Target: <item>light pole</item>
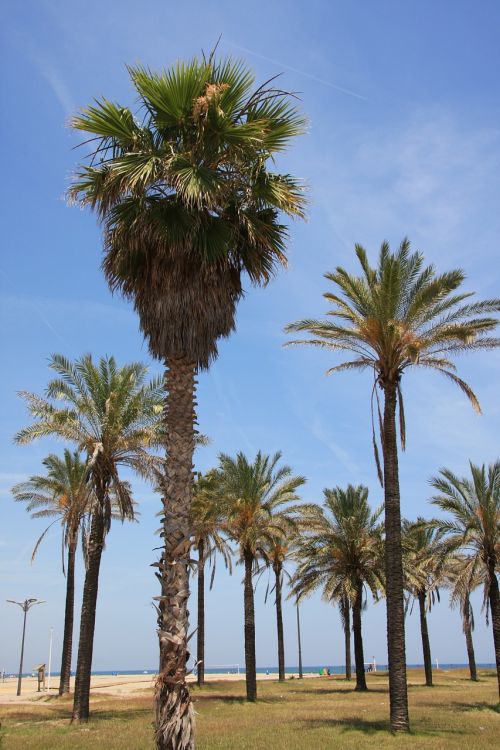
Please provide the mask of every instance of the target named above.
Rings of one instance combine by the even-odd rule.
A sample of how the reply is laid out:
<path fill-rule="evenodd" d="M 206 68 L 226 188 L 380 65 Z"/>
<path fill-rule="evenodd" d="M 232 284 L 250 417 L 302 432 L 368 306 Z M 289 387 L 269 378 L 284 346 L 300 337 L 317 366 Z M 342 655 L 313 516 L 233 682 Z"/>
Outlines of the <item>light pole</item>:
<path fill-rule="evenodd" d="M 33 605 L 44 603 L 44 600 L 39 600 L 35 598 L 30 598 L 21 602 L 13 600 L 7 600 L 7 602 L 16 604 L 20 606 L 24 613 L 23 624 L 23 628 L 21 650 L 20 664 L 17 689 L 17 696 L 21 696 L 21 686 L 23 663 L 25 638 L 26 620 L 27 613 Z"/>
<path fill-rule="evenodd" d="M 297 597 L 296 602 L 297 629 L 298 646 L 299 674 L 299 678 L 302 679 L 303 677 L 302 656 L 301 641 L 300 625 L 299 606 L 299 601 Z"/>

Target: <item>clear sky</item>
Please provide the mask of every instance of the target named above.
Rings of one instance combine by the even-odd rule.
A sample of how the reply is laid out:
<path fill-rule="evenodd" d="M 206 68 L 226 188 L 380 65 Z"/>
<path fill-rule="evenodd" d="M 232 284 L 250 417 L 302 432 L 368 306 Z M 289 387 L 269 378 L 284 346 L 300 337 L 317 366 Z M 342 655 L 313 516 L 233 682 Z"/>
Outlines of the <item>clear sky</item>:
<path fill-rule="evenodd" d="M 309 131 L 282 160 L 286 169 L 308 181 L 311 201 L 308 222 L 291 225 L 290 267 L 264 291 L 250 288 L 239 308 L 237 333 L 220 345 L 220 358 L 199 383 L 199 424 L 213 442 L 196 455 L 199 470 L 214 466 L 218 452 L 283 451 L 284 460 L 308 479 L 303 499 L 320 502 L 324 486 L 366 483 L 373 505 L 381 501 L 370 442 L 370 376 L 344 374 L 327 378 L 324 371 L 337 361 L 325 352 L 284 348 L 284 324 L 302 317 L 321 316 L 325 311 L 323 273 L 340 264 L 355 270 L 353 247 L 359 241 L 373 258 L 384 238 L 395 246 L 405 235 L 441 270 L 460 266 L 468 273 L 467 287 L 483 297 L 499 296 L 500 186 L 499 5 L 496 1 L 422 0 L 418 3 L 384 0 L 235 3 L 224 0 L 182 3 L 164 0 L 70 3 L 59 0 L 26 0 L 2 4 L 0 12 L 2 97 L 2 254 L 0 264 L 2 365 L 1 369 L 0 526 L 0 668 L 16 669 L 22 613 L 4 600 L 34 596 L 47 600 L 29 614 L 26 669 L 48 658 L 48 630 L 54 626 L 55 668 L 59 666 L 65 589 L 58 528 L 50 533 L 31 567 L 31 549 L 44 524 L 30 521 L 24 509 L 11 501 L 10 486 L 41 470 L 42 457 L 63 447 L 46 440 L 26 447 L 14 447 L 11 436 L 27 421 L 17 390 L 42 392 L 49 375 L 47 363 L 50 353 L 113 355 L 121 362 L 150 359 L 129 304 L 109 293 L 100 271 L 101 239 L 93 214 L 66 206 L 64 195 L 73 169 L 83 154 L 67 125 L 68 117 L 100 95 L 130 106 L 135 101 L 124 65 L 139 62 L 157 69 L 211 48 L 221 33 L 220 52 L 246 60 L 260 82 L 282 71 L 282 86 L 301 93 L 301 107 L 310 119 Z M 410 518 L 430 513 L 428 480 L 442 465 L 465 473 L 468 459 L 487 463 L 497 459 L 500 416 L 498 393 L 499 353 L 464 358 L 459 369 L 479 394 L 485 416 L 477 417 L 462 394 L 437 375 L 418 372 L 405 376 L 407 451 L 400 461 L 403 513 Z M 94 669 L 153 668 L 158 661 L 152 596 L 158 593 L 151 563 L 156 556 L 159 499 L 148 487 L 135 483 L 141 514 L 139 524 L 114 525 L 103 557 L 94 654 Z M 207 665 L 244 662 L 242 567 L 230 579 L 219 565 L 215 588 L 207 597 Z M 304 664 L 340 664 L 344 658 L 338 612 L 315 597 L 302 607 Z M 467 656 L 458 612 L 448 611 L 446 592 L 429 616 L 432 653 L 441 662 L 464 662 Z M 257 664 L 263 666 L 277 663 L 274 611 L 261 583 L 256 592 Z M 365 655 L 386 661 L 385 612 L 383 601 L 364 613 Z M 477 660 L 493 662 L 492 632 L 484 626 L 479 592 L 475 598 Z M 416 609 L 407 622 L 407 655 L 409 663 L 422 662 Z M 285 605 L 287 663 L 297 664 L 293 607 Z M 195 628 L 196 603 L 193 599 L 191 618 Z M 81 590 L 81 559 L 77 584 Z"/>

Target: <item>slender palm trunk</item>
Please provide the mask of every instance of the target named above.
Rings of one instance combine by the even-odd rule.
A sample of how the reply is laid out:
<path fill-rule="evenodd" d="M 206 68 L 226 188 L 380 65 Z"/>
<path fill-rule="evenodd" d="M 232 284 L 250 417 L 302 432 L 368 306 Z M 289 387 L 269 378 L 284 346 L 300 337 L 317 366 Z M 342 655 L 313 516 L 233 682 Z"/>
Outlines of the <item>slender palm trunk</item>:
<path fill-rule="evenodd" d="M 387 617 L 387 633 L 390 701 L 390 722 L 392 731 L 409 731 L 409 720 L 406 674 L 405 636 L 403 580 L 401 534 L 401 521 L 396 424 L 396 384 L 390 381 L 384 384 L 385 392 L 382 441 L 384 465 L 385 528 L 386 532 L 385 559 Z"/>
<path fill-rule="evenodd" d="M 302 654 L 301 643 L 301 636 L 300 621 L 299 604 L 297 599 L 296 604 L 297 630 L 298 648 L 298 659 L 299 679 L 303 678 Z"/>
<path fill-rule="evenodd" d="M 253 570 L 253 556 L 250 550 L 244 550 L 245 577 L 244 580 L 244 630 L 245 648 L 246 692 L 248 701 L 255 701 L 257 697 L 256 674 L 255 630 L 254 597 L 252 576 Z"/>
<path fill-rule="evenodd" d="M 471 607 L 468 593 L 465 597 L 462 608 L 463 624 L 463 630 L 465 635 L 470 675 L 471 681 L 477 681 L 477 674 L 475 656 L 472 635 L 472 628 Z"/>
<path fill-rule="evenodd" d="M 421 637 L 422 643 L 426 686 L 432 687 L 433 683 L 432 678 L 432 666 L 430 645 L 426 613 L 426 593 L 422 589 L 418 594 L 420 621 Z"/>
<path fill-rule="evenodd" d="M 489 601 L 493 631 L 495 653 L 497 676 L 498 681 L 499 699 L 500 701 L 500 600 L 498 580 L 496 574 L 494 562 L 490 562 L 488 567 L 489 577 Z"/>
<path fill-rule="evenodd" d="M 89 698 L 96 611 L 100 565 L 104 542 L 105 527 L 103 513 L 104 498 L 99 491 L 98 496 L 98 505 L 93 512 L 91 526 L 88 551 L 88 559 L 83 592 L 80 626 L 80 632 L 72 718 L 72 722 L 87 722 L 89 717 Z"/>
<path fill-rule="evenodd" d="M 362 585 L 358 584 L 356 594 L 353 606 L 353 623 L 354 645 L 355 656 L 356 678 L 356 691 L 367 691 L 364 663 L 364 656 L 362 636 L 361 611 L 362 603 Z"/>
<path fill-rule="evenodd" d="M 197 593 L 198 605 L 198 619 L 197 642 L 197 683 L 199 687 L 203 686 L 205 682 L 204 675 L 205 677 L 205 574 L 204 541 L 202 538 L 198 545 L 198 589 Z"/>
<path fill-rule="evenodd" d="M 346 680 L 350 681 L 352 676 L 351 657 L 351 637 L 350 614 L 350 605 L 347 597 L 342 597 L 340 604 L 344 634 L 345 650 Z"/>
<path fill-rule="evenodd" d="M 283 628 L 282 609 L 282 582 L 281 580 L 282 566 L 279 562 L 274 565 L 275 579 L 276 605 L 277 629 L 278 653 L 278 661 L 279 681 L 285 681 L 285 665 L 284 642 Z"/>
<path fill-rule="evenodd" d="M 68 546 L 67 575 L 64 628 L 59 690 L 59 695 L 70 693 L 70 681 L 72 654 L 73 624 L 74 616 L 74 582 L 75 560 L 77 541 L 76 533 L 70 540 Z"/>
<path fill-rule="evenodd" d="M 188 636 L 189 558 L 191 541 L 190 520 L 193 479 L 193 456 L 195 441 L 195 364 L 181 357 L 170 357 L 165 375 L 167 393 L 165 407 L 166 459 L 163 493 L 163 508 L 162 531 L 164 546 L 160 563 L 160 571 L 162 582 L 159 603 L 158 628 L 160 652 L 160 673 L 157 680 L 155 695 L 155 736 L 157 750 L 191 750 L 194 746 L 194 714 L 186 679 L 187 664 L 189 657 L 187 640 Z"/>

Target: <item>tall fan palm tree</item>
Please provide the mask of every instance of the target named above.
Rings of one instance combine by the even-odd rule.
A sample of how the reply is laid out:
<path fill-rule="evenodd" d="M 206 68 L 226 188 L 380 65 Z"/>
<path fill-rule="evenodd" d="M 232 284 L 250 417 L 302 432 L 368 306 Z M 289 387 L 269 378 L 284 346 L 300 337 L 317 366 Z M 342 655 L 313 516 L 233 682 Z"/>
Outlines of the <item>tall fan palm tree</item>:
<path fill-rule="evenodd" d="M 42 462 L 47 474 L 31 476 L 27 481 L 15 485 L 11 490 L 15 500 L 27 503 L 26 509 L 34 519 L 43 518 L 54 518 L 37 540 L 32 556 L 33 560 L 43 539 L 53 524 L 59 522 L 62 528 L 63 571 L 66 575 L 66 589 L 64 631 L 60 675 L 59 696 L 70 692 L 70 682 L 74 611 L 74 588 L 75 560 L 79 534 L 85 515 L 90 512 L 92 500 L 92 488 L 87 479 L 87 464 L 81 458 L 79 453 L 65 449 L 63 458 L 51 453 Z M 67 549 L 67 562 L 65 571 L 64 556 L 64 549 Z"/>
<path fill-rule="evenodd" d="M 484 584 L 484 570 L 482 576 L 477 556 L 462 555 L 458 552 L 449 557 L 446 564 L 445 575 L 446 584 L 450 591 L 450 605 L 453 609 L 458 605 L 462 619 L 462 626 L 465 637 L 471 681 L 477 681 L 477 671 L 472 634 L 475 626 L 473 610 L 470 600 L 470 595 L 475 589 Z"/>
<path fill-rule="evenodd" d="M 439 476 L 432 479 L 431 484 L 438 494 L 433 496 L 432 503 L 442 511 L 452 516 L 451 520 L 436 519 L 429 522 L 431 526 L 446 534 L 448 547 L 453 550 L 459 550 L 470 557 L 467 562 L 471 576 L 479 574 L 484 582 L 484 601 L 491 613 L 499 694 L 500 698 L 500 598 L 497 574 L 500 568 L 500 460 L 487 467 L 470 463 L 470 478 L 466 477 L 460 478 L 448 469 L 442 469 Z"/>
<path fill-rule="evenodd" d="M 238 544 L 241 561 L 244 565 L 244 619 L 246 686 L 247 701 L 255 701 L 257 697 L 256 674 L 254 594 L 252 579 L 259 559 L 267 560 L 267 548 L 277 538 L 281 538 L 286 531 L 295 527 L 294 515 L 296 511 L 295 506 L 289 505 L 299 499 L 297 491 L 306 481 L 303 476 L 292 476 L 292 469 L 287 466 L 278 467 L 282 455 L 279 451 L 271 457 L 259 451 L 254 461 L 250 462 L 242 452 L 234 458 L 220 453 L 221 491 L 225 505 L 226 525 L 227 534 Z"/>
<path fill-rule="evenodd" d="M 21 430 L 15 438 L 18 443 L 27 443 L 44 436 L 55 436 L 71 442 L 87 456 L 88 481 L 95 496 L 93 506 L 87 554 L 87 563 L 83 594 L 73 712 L 73 721 L 87 721 L 89 714 L 89 696 L 99 572 L 105 536 L 109 531 L 114 503 L 122 518 L 133 518 L 134 508 L 129 483 L 121 479 L 119 472 L 122 467 L 131 469 L 143 476 L 148 476 L 154 460 L 146 448 L 157 444 L 163 395 L 163 385 L 161 379 L 146 384 L 146 367 L 138 362 L 118 368 L 114 358 L 102 358 L 96 365 L 89 354 L 73 362 L 60 355 L 53 355 L 49 366 L 57 373 L 57 377 L 48 383 L 45 399 L 30 393 L 22 393 L 34 423 Z"/>
<path fill-rule="evenodd" d="M 305 511 L 300 523 L 306 532 L 299 542 L 297 550 L 298 565 L 293 581 L 293 593 L 302 596 L 322 587 L 324 600 L 340 602 L 344 619 L 347 607 L 352 607 L 356 676 L 356 690 L 362 691 L 367 689 L 365 674 L 361 619 L 363 604 L 363 590 L 366 585 L 376 600 L 383 586 L 382 563 L 382 529 L 378 521 L 383 508 L 372 512 L 368 502 L 368 491 L 366 487 L 349 485 L 346 490 L 339 488 L 324 490 L 325 499 L 324 506 L 312 506 Z"/>
<path fill-rule="evenodd" d="M 404 519 L 402 525 L 403 565 L 405 577 L 405 586 L 411 599 L 418 601 L 426 686 L 432 687 L 432 662 L 427 620 L 427 612 L 439 597 L 439 587 L 443 582 L 445 556 L 442 541 L 443 533 L 428 527 L 424 518 L 418 518 L 414 523 Z"/>
<path fill-rule="evenodd" d="M 213 470 L 203 474 L 199 473 L 194 484 L 193 502 L 191 507 L 194 541 L 194 545 L 198 552 L 197 574 L 198 578 L 197 585 L 198 589 L 197 593 L 198 609 L 197 620 L 197 683 L 200 688 L 204 685 L 205 667 L 205 566 L 208 561 L 212 564 L 212 571 L 210 581 L 210 589 L 213 584 L 216 568 L 216 558 L 217 552 L 221 555 L 226 566 L 231 572 L 231 557 L 232 551 L 227 541 L 221 532 L 224 521 L 224 510 L 219 489 L 220 477 L 217 471 Z"/>
<path fill-rule="evenodd" d="M 235 330 L 235 307 L 243 292 L 243 274 L 254 284 L 265 284 L 286 261 L 287 231 L 279 215 L 303 216 L 303 186 L 289 175 L 270 171 L 267 165 L 287 147 L 293 138 L 304 131 L 305 123 L 284 92 L 273 87 L 272 80 L 255 88 L 253 74 L 242 64 L 229 59 L 217 61 L 213 56 L 176 65 L 158 74 L 139 66 L 128 68 L 139 99 L 137 118 L 131 110 L 102 99 L 73 119 L 73 128 L 89 133 L 94 144 L 90 163 L 77 172 L 70 197 L 95 209 L 104 227 L 104 273 L 112 290 L 119 290 L 132 299 L 152 355 L 165 363 L 166 402 L 164 411 L 167 465 L 164 492 L 164 553 L 159 623 L 161 671 L 157 685 L 156 710 L 156 740 L 158 749 L 193 747 L 193 714 L 186 682 L 189 583 L 190 507 L 192 495 L 196 373 L 217 357 L 217 340 Z"/>
<path fill-rule="evenodd" d="M 365 249 L 356 244 L 356 253 L 363 273 L 359 276 L 349 274 L 342 266 L 324 276 L 334 284 L 334 290 L 323 295 L 333 306 L 329 313 L 333 320 L 305 320 L 289 325 L 287 331 L 307 331 L 313 338 L 293 343 L 308 343 L 338 353 L 354 354 L 354 358 L 331 368 L 329 373 L 345 370 L 372 370 L 374 378 L 371 398 L 378 403 L 378 388 L 384 395 L 383 413 L 378 409 L 383 459 L 383 477 L 373 428 L 373 439 L 379 476 L 385 489 L 387 620 L 391 727 L 393 731 L 409 731 L 404 628 L 404 595 L 401 538 L 401 522 L 396 413 L 399 404 L 399 424 L 401 444 L 405 446 L 405 426 L 401 382 L 403 374 L 411 367 L 419 366 L 436 370 L 457 385 L 466 394 L 476 411 L 480 410 L 478 400 L 470 387 L 456 375 L 452 359 L 454 355 L 499 346 L 500 340 L 489 336 L 499 322 L 490 315 L 500 310 L 500 301 L 465 302 L 472 295 L 460 290 L 465 277 L 461 269 L 437 275 L 433 266 L 424 267 L 424 258 L 419 252 L 411 253 L 408 240 L 404 240 L 394 254 L 386 242 L 382 243 L 377 268 L 370 267 Z"/>

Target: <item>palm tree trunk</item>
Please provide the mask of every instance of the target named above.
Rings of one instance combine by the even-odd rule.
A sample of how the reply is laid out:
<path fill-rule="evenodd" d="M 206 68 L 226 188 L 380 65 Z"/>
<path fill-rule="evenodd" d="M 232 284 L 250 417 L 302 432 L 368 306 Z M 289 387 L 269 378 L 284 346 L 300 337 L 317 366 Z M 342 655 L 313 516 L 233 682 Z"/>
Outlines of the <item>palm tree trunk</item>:
<path fill-rule="evenodd" d="M 198 545 L 198 590 L 197 594 L 198 604 L 198 619 L 197 642 L 197 683 L 199 687 L 203 686 L 205 682 L 204 678 L 205 672 L 205 594 L 205 579 L 204 574 L 205 570 L 204 547 L 204 541 L 202 538 Z"/>
<path fill-rule="evenodd" d="M 77 541 L 76 533 L 70 540 L 68 546 L 67 577 L 63 642 L 60 676 L 59 695 L 61 696 L 70 692 L 70 681 L 72 654 L 73 622 L 74 616 L 74 582 L 75 560 Z"/>
<path fill-rule="evenodd" d="M 253 554 L 248 550 L 244 550 L 245 575 L 244 584 L 244 627 L 245 649 L 246 687 L 247 700 L 252 702 L 256 700 L 257 695 L 256 676 L 255 628 L 254 597 L 252 576 L 253 572 Z"/>
<path fill-rule="evenodd" d="M 477 674 L 475 656 L 472 635 L 472 628 L 471 607 L 468 594 L 466 594 L 462 609 L 463 621 L 463 630 L 465 635 L 470 675 L 471 681 L 477 681 Z"/>
<path fill-rule="evenodd" d="M 419 591 L 418 596 L 420 619 L 421 636 L 423 652 L 426 686 L 432 687 L 433 683 L 432 678 L 432 666 L 430 645 L 426 614 L 426 596 L 425 591 Z"/>
<path fill-rule="evenodd" d="M 362 597 L 362 586 L 358 584 L 353 607 L 353 622 L 354 644 L 355 657 L 356 675 L 356 691 L 367 691 L 364 663 L 364 657 L 362 635 L 361 615 Z"/>
<path fill-rule="evenodd" d="M 396 422 L 396 382 L 390 381 L 384 384 L 385 399 L 384 405 L 382 446 L 383 450 L 384 467 L 385 530 L 386 534 L 385 557 L 387 619 L 387 630 L 391 731 L 409 731 L 409 720 L 406 674 L 405 636 L 403 580 L 401 534 L 401 521 Z"/>
<path fill-rule="evenodd" d="M 351 657 L 351 642 L 350 609 L 349 601 L 346 597 L 342 597 L 340 604 L 342 621 L 344 630 L 345 650 L 346 680 L 350 681 L 352 676 Z"/>
<path fill-rule="evenodd" d="M 195 364 L 181 357 L 170 357 L 165 375 L 165 381 L 167 393 L 165 405 L 166 460 L 163 493 L 163 534 L 164 545 L 160 566 L 162 582 L 159 604 L 158 626 L 160 653 L 160 673 L 157 680 L 155 694 L 155 736 L 157 750 L 193 750 L 194 714 L 186 679 L 187 664 L 189 657 L 187 641 L 188 636 L 189 558 L 191 541 L 190 520 L 193 479 L 193 455 L 195 443 Z"/>
<path fill-rule="evenodd" d="M 276 608 L 277 626 L 278 656 L 278 661 L 279 681 L 285 681 L 285 665 L 284 642 L 283 628 L 282 609 L 282 604 L 281 563 L 277 563 L 274 568 L 275 574 Z"/>
<path fill-rule="evenodd" d="M 89 699 L 96 611 L 100 565 L 103 548 L 105 527 L 104 522 L 102 498 L 98 497 L 98 507 L 93 511 L 88 551 L 88 559 L 83 592 L 79 641 L 72 721 L 77 723 L 89 721 Z"/>
<path fill-rule="evenodd" d="M 499 697 L 500 700 L 500 604 L 499 587 L 494 562 L 490 562 L 488 566 L 489 578 L 489 601 L 493 630 L 496 665 L 498 683 Z"/>
<path fill-rule="evenodd" d="M 302 652 L 301 643 L 300 615 L 299 610 L 299 603 L 297 598 L 296 603 L 296 608 L 297 628 L 298 650 L 298 659 L 299 679 L 303 678 Z"/>

